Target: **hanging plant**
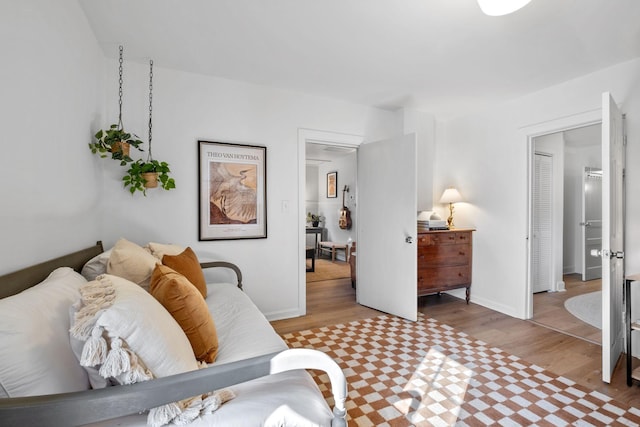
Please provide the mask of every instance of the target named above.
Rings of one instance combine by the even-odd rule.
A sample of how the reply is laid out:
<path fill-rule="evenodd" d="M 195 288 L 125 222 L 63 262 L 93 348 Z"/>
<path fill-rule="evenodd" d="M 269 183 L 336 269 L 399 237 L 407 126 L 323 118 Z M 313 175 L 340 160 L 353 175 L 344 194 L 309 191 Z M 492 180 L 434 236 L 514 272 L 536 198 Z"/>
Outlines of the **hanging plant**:
<path fill-rule="evenodd" d="M 117 124 L 113 124 L 107 129 L 101 129 L 95 135 L 96 142 L 89 142 L 89 148 L 93 154 L 99 154 L 101 158 L 106 158 L 110 152 L 113 160 L 119 160 L 121 165 L 125 165 L 133 160 L 130 156 L 130 147 L 132 146 L 140 151 L 144 151 L 139 146 L 144 143 L 134 134 L 129 133 L 124 130 L 122 119 L 122 98 L 123 92 L 122 88 L 123 78 L 123 46 L 119 46 L 119 119 Z"/>
<path fill-rule="evenodd" d="M 111 158 L 115 160 L 119 160 L 122 167 L 133 160 L 130 156 L 130 146 L 135 147 L 139 151 L 143 151 L 139 146 L 144 143 L 135 135 L 126 132 L 117 124 L 112 124 L 109 129 L 104 130 L 100 130 L 95 134 L 96 142 L 88 143 L 93 154 L 98 153 L 102 159 L 107 157 L 107 153 L 111 153 Z"/>
<path fill-rule="evenodd" d="M 122 178 L 124 183 L 125 188 L 129 187 L 128 189 L 132 195 L 137 191 L 141 191 L 146 197 L 146 188 L 154 188 L 158 186 L 166 190 L 176 188 L 174 179 L 169 176 L 170 170 L 168 163 L 155 160 L 144 161 L 140 159 L 130 164 L 126 175 Z"/>
<path fill-rule="evenodd" d="M 146 161 L 140 159 L 130 164 L 126 175 L 122 178 L 125 188 L 129 187 L 128 189 L 132 195 L 137 191 L 141 191 L 146 197 L 146 188 L 156 188 L 159 184 L 163 189 L 168 190 L 176 188 L 174 179 L 169 176 L 170 170 L 167 162 L 161 162 L 153 159 L 151 150 L 152 146 L 152 91 L 153 69 L 153 61 L 150 61 L 149 103 L 149 146 L 148 157 Z"/>

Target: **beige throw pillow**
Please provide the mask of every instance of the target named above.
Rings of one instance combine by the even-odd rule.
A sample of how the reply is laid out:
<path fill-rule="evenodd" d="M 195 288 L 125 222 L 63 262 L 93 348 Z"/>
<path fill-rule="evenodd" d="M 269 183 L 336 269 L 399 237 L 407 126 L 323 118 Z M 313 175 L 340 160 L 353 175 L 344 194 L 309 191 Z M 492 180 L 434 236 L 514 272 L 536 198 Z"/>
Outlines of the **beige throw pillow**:
<path fill-rule="evenodd" d="M 119 239 L 112 249 L 107 266 L 107 273 L 113 275 L 126 279 L 139 285 L 146 290 L 149 291 L 150 278 L 154 268 L 158 261 L 155 257 L 138 245 L 125 239 Z"/>
<path fill-rule="evenodd" d="M 172 244 L 165 244 L 150 242 L 144 247 L 149 252 L 161 262 L 164 255 L 177 255 L 181 253 L 185 250 L 185 247 L 183 246 Z"/>

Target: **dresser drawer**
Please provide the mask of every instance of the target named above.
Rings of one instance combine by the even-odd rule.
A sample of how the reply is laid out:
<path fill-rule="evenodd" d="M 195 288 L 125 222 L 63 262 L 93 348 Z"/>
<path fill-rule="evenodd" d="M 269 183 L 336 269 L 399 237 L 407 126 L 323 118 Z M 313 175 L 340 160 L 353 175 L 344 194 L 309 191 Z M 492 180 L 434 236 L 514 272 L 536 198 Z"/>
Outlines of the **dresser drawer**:
<path fill-rule="evenodd" d="M 467 265 L 468 266 L 458 266 L 434 268 L 418 268 L 418 290 L 423 290 L 440 288 L 464 285 L 467 285 L 471 283 L 471 267 Z"/>
<path fill-rule="evenodd" d="M 423 246 L 428 245 L 442 245 L 466 243 L 471 243 L 471 231 L 460 231 L 458 232 L 433 232 L 429 233 L 419 234 L 418 240 L 418 244 Z"/>
<path fill-rule="evenodd" d="M 418 237 L 418 248 L 428 246 L 432 245 L 431 240 L 431 234 L 420 234 L 419 232 Z"/>
<path fill-rule="evenodd" d="M 470 231 L 463 231 L 459 232 L 454 232 L 455 236 L 454 237 L 457 244 L 471 244 L 472 235 Z"/>
<path fill-rule="evenodd" d="M 418 247 L 418 265 L 426 267 L 439 267 L 446 266 L 469 265 L 471 261 L 472 246 L 468 244 L 446 244 L 448 245 L 428 246 Z"/>
<path fill-rule="evenodd" d="M 440 233 L 434 233 L 430 234 L 430 245 L 441 245 L 456 244 L 456 232 L 442 232 Z"/>

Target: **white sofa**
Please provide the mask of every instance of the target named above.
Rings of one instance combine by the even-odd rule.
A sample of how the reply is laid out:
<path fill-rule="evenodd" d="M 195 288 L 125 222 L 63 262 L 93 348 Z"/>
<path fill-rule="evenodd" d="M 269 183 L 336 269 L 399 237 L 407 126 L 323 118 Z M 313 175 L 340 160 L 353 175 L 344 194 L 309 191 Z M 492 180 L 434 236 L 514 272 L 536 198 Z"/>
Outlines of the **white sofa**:
<path fill-rule="evenodd" d="M 70 306 L 78 302 L 79 290 L 88 280 L 70 268 L 56 268 L 61 265 L 69 265 L 79 271 L 88 259 L 104 253 L 100 242 L 97 246 L 0 278 L 0 321 L 0 418 L 9 425 L 79 425 L 89 424 L 98 426 L 147 425 L 146 410 L 216 390 L 228 392 L 235 396 L 210 413 L 203 412 L 188 424 L 195 427 L 218 425 L 249 426 L 263 425 L 286 426 L 346 425 L 346 385 L 343 373 L 337 364 L 323 353 L 304 349 L 290 350 L 241 288 L 241 276 L 237 267 L 227 263 L 202 263 L 206 267 L 230 267 L 238 273 L 238 284 L 220 283 L 207 285 L 206 304 L 215 322 L 219 346 L 216 361 L 204 369 L 197 369 L 127 385 L 119 385 L 91 390 L 87 369 L 80 366 L 68 338 L 74 319 L 69 317 Z M 306 369 L 326 370 L 331 380 L 335 406 L 332 412 Z M 41 275 L 48 269 L 54 272 L 42 281 Z M 170 354 L 177 340 L 173 339 L 166 352 Z M 16 281 L 26 282 L 16 288 Z M 16 294 L 23 286 L 30 288 Z"/>

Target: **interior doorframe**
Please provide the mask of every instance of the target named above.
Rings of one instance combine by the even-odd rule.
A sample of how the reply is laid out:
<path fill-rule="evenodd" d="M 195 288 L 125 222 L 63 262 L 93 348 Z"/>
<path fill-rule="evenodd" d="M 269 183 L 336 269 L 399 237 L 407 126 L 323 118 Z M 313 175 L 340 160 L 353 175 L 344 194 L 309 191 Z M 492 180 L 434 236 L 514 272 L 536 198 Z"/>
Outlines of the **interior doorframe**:
<path fill-rule="evenodd" d="M 305 230 L 306 224 L 305 199 L 306 165 L 306 143 L 313 143 L 345 147 L 356 148 L 362 144 L 364 140 L 364 136 L 358 135 L 304 128 L 298 128 L 298 193 L 297 222 L 298 240 L 298 315 L 303 317 L 306 313 L 306 234 Z M 357 216 L 357 204 L 355 215 Z"/>
<path fill-rule="evenodd" d="M 583 112 L 520 128 L 521 140 L 525 142 L 527 149 L 527 165 L 526 169 L 527 177 L 526 183 L 527 187 L 525 192 L 527 199 L 526 252 L 526 272 L 524 297 L 525 319 L 530 319 L 533 317 L 532 272 L 532 264 L 531 260 L 532 254 L 533 214 L 533 192 L 534 174 L 535 146 L 534 139 L 538 137 L 554 133 L 566 131 L 582 127 L 598 124 L 602 122 L 602 108 L 595 109 Z"/>

